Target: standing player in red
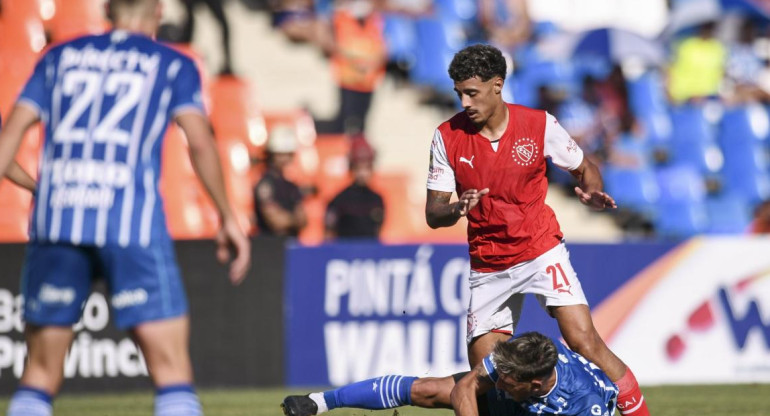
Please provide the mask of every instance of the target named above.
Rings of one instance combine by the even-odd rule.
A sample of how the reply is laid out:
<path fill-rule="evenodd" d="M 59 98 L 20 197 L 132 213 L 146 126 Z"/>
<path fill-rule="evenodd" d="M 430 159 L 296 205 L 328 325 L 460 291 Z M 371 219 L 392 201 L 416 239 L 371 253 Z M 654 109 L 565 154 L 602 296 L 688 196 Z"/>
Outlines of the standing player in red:
<path fill-rule="evenodd" d="M 507 64 L 499 49 L 486 45 L 474 45 L 457 52 L 448 70 L 464 110 L 439 126 L 432 141 L 430 171 L 427 185 L 426 220 L 432 228 L 452 226 L 462 217 L 467 217 L 469 250 L 471 261 L 471 294 L 468 315 L 468 351 L 471 367 L 478 365 L 496 343 L 510 337 L 519 321 L 524 294 L 532 293 L 551 316 L 556 319 L 563 337 L 570 348 L 600 366 L 619 388 L 618 407 L 623 415 L 648 416 L 649 412 L 633 373 L 605 344 L 595 329 L 581 285 L 571 265 L 559 225 L 551 208 L 545 204 L 547 188 L 546 158 L 573 175 L 580 185 L 574 190 L 582 203 L 598 210 L 616 207 L 614 200 L 602 191 L 603 183 L 597 166 L 583 156 L 582 151 L 552 115 L 542 111 L 505 103 L 501 96 Z M 459 202 L 450 203 L 450 197 L 455 190 L 459 196 Z"/>

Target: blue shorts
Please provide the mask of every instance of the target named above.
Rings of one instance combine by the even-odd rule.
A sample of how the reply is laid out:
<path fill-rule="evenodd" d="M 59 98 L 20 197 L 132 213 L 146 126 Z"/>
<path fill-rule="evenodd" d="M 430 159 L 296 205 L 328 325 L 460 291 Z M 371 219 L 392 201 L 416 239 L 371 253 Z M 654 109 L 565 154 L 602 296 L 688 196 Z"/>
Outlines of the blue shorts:
<path fill-rule="evenodd" d="M 144 322 L 178 317 L 187 313 L 187 302 L 179 271 L 175 259 L 172 242 L 168 241 L 145 248 L 138 246 L 121 247 L 117 246 L 95 247 L 56 243 L 33 242 L 28 244 L 21 285 L 21 291 L 24 298 L 24 321 L 37 325 L 69 326 L 77 323 L 92 289 L 92 282 L 99 277 L 105 278 L 107 288 L 107 296 L 113 312 L 115 325 L 122 329 L 133 327 Z"/>

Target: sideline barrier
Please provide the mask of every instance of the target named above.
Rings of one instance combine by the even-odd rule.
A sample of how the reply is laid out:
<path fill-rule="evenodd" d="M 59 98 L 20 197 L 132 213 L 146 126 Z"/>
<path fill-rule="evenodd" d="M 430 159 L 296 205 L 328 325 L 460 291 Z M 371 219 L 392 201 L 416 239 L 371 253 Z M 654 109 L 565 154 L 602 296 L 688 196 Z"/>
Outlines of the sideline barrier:
<path fill-rule="evenodd" d="M 191 325 L 191 351 L 197 387 L 229 387 L 278 386 L 283 384 L 283 344 L 282 305 L 284 240 L 257 238 L 252 241 L 253 270 L 240 286 L 234 287 L 228 282 L 226 269 L 216 262 L 212 241 L 179 241 L 175 246 L 190 305 Z M 130 338 L 109 324 L 110 312 L 108 302 L 101 291 L 88 299 L 83 319 L 76 327 L 75 339 L 66 362 L 63 392 L 123 391 L 152 388 L 142 360 Z M 14 390 L 23 367 L 25 352 L 20 315 L 21 298 L 18 288 L 25 247 L 20 244 L 0 244 L 0 262 L 3 266 L 0 272 L 0 395 L 9 396 Z"/>
<path fill-rule="evenodd" d="M 669 243 L 630 243 L 615 245 L 590 245 L 568 244 L 572 261 L 593 311 L 597 328 L 614 352 L 629 364 L 642 384 L 681 384 L 770 382 L 770 259 L 770 238 L 696 238 L 677 247 Z M 287 253 L 286 298 L 286 334 L 302 334 L 303 342 L 286 341 L 286 382 L 291 386 L 339 385 L 384 374 L 445 375 L 468 368 L 465 355 L 467 252 L 463 245 L 430 245 L 386 246 L 360 243 L 290 248 Z M 526 301 L 518 331 L 536 330 L 559 337 L 558 327 L 530 296 Z"/>

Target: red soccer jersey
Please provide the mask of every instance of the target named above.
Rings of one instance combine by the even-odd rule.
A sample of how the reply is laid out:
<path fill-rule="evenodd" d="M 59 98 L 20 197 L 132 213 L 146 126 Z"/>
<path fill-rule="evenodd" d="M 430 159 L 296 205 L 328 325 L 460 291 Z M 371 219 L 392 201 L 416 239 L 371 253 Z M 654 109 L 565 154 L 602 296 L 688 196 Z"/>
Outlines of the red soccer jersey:
<path fill-rule="evenodd" d="M 493 143 L 479 134 L 463 111 L 439 126 L 436 135 L 443 144 L 448 165 L 454 175 L 456 192 L 460 195 L 466 190 L 489 188 L 489 193 L 480 199 L 480 203 L 468 213 L 468 239 L 472 270 L 482 272 L 500 271 L 519 263 L 533 259 L 557 245 L 562 240 L 562 234 L 554 213 L 545 203 L 548 184 L 546 176 L 546 157 L 555 155 L 554 147 L 559 147 L 559 165 L 569 169 L 575 169 L 582 160 L 582 152 L 552 117 L 545 112 L 507 103 L 510 114 L 508 127 L 494 149 Z M 431 181 L 445 173 L 444 168 L 435 166 L 432 161 L 429 189 L 443 190 L 437 185 L 431 186 Z M 546 148 L 546 117 L 556 125 L 549 134 L 549 143 L 552 150 Z M 434 147 L 442 145 L 434 139 Z"/>

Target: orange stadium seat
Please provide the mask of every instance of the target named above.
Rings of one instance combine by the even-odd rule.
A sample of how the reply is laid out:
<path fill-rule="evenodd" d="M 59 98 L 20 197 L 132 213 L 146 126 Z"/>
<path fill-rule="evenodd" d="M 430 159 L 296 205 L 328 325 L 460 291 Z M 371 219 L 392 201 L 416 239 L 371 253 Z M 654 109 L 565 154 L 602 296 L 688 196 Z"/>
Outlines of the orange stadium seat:
<path fill-rule="evenodd" d="M 27 191 L 17 186 L 8 180 L 2 180 L 0 183 L 0 208 L 0 242 L 25 242 L 28 238 L 27 234 L 32 195 Z"/>
<path fill-rule="evenodd" d="M 224 177 L 228 196 L 233 210 L 242 228 L 250 233 L 254 231 L 255 218 L 254 209 L 253 195 L 251 187 L 249 174 L 250 162 L 247 146 L 239 140 L 233 139 L 218 140 L 218 146 L 221 158 Z"/>
<path fill-rule="evenodd" d="M 244 141 L 247 146 L 252 147 L 264 145 L 267 137 L 264 118 L 261 113 L 250 84 L 243 79 L 231 76 L 222 76 L 214 79 L 211 83 L 211 118 L 219 138 L 222 134 L 236 136 Z"/>
<path fill-rule="evenodd" d="M 163 194 L 169 231 L 173 239 L 191 239 L 212 238 L 217 230 L 217 217 L 216 212 L 196 176 L 190 160 L 186 140 L 182 132 L 178 128 L 171 126 L 164 140 L 162 167 L 160 182 L 161 193 Z"/>
<path fill-rule="evenodd" d="M 53 16 L 48 23 L 48 27 L 53 41 L 58 42 L 65 41 L 83 35 L 98 33 L 105 31 L 109 26 L 105 16 L 104 0 L 55 0 L 55 10 Z"/>
<path fill-rule="evenodd" d="M 39 54 L 46 45 L 46 40 L 42 22 L 34 6 L 38 1 L 16 1 L 2 0 L 3 9 L 0 18 L 0 112 L 6 116 L 33 70 Z"/>

